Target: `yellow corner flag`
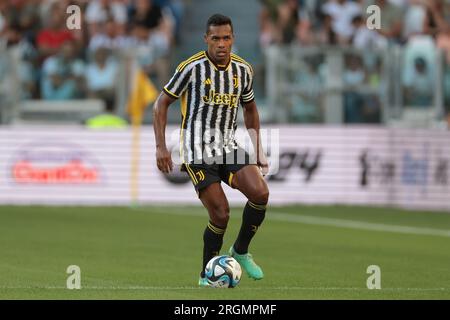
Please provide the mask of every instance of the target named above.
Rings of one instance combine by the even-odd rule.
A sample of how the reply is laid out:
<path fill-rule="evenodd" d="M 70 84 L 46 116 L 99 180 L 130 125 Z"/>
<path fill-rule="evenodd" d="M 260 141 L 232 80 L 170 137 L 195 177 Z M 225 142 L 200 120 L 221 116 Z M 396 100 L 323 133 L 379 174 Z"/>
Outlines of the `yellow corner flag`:
<path fill-rule="evenodd" d="M 140 125 L 143 119 L 144 111 L 149 105 L 151 103 L 155 101 L 158 93 L 157 90 L 151 81 L 144 72 L 140 68 L 136 68 L 134 73 L 134 77 L 132 78 L 133 84 L 128 100 L 127 111 L 130 116 L 133 125 Z"/>
<path fill-rule="evenodd" d="M 140 140 L 140 136 L 141 126 L 145 110 L 150 104 L 156 100 L 158 92 L 152 82 L 142 70 L 142 69 L 135 65 L 133 69 L 131 90 L 129 95 L 127 107 L 127 112 L 130 116 L 132 125 L 132 140 L 131 161 L 130 184 L 130 193 L 133 206 L 138 203 L 139 195 L 139 180 Z"/>

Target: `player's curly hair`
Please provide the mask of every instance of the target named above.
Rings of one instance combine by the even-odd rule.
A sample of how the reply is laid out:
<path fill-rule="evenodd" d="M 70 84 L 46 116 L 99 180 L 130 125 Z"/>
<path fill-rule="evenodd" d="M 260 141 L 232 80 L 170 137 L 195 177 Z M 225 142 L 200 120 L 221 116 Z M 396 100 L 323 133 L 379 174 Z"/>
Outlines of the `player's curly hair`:
<path fill-rule="evenodd" d="M 227 16 L 220 14 L 215 14 L 211 16 L 210 16 L 208 20 L 207 19 L 206 29 L 206 33 L 210 32 L 209 31 L 209 27 L 212 26 L 230 25 L 232 32 L 233 30 L 233 25 L 231 20 L 232 19 Z"/>

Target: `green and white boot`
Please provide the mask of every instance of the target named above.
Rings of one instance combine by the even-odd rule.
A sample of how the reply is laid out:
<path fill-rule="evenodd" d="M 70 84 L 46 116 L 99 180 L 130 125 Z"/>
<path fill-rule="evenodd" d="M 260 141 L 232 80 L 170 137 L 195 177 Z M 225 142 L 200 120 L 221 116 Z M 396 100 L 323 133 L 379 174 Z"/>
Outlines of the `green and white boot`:
<path fill-rule="evenodd" d="M 258 280 L 263 279 L 264 275 L 262 269 L 255 263 L 251 254 L 249 253 L 244 254 L 240 254 L 236 253 L 233 246 L 232 246 L 229 251 L 229 255 L 236 259 L 241 266 L 246 272 L 249 277 L 255 280 Z"/>
<path fill-rule="evenodd" d="M 202 287 L 209 287 L 209 284 L 206 278 L 207 277 L 200 277 L 198 283 L 199 286 Z"/>

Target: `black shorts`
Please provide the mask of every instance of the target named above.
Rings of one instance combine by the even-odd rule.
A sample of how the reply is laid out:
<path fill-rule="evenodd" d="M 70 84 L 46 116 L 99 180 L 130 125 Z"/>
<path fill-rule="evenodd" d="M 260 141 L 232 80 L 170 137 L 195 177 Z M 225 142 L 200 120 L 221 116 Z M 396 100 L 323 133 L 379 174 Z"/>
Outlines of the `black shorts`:
<path fill-rule="evenodd" d="M 254 164 L 249 155 L 245 152 L 245 159 L 236 162 L 236 156 L 237 150 L 234 150 L 232 156 L 235 161 L 223 161 L 219 163 L 214 163 L 210 164 L 206 163 L 202 163 L 198 164 L 194 163 L 186 163 L 181 165 L 181 171 L 186 171 L 189 175 L 199 197 L 200 195 L 200 191 L 213 183 L 219 182 L 223 181 L 231 187 L 232 178 L 235 173 L 244 167 L 248 165 Z"/>

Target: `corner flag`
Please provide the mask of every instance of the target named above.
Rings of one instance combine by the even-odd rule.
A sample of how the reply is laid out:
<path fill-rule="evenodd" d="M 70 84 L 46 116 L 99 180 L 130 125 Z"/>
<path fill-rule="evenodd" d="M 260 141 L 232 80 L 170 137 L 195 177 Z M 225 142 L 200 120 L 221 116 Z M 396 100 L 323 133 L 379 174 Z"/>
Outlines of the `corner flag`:
<path fill-rule="evenodd" d="M 137 64 L 134 64 L 132 68 L 132 84 L 127 106 L 127 112 L 130 116 L 132 127 L 132 141 L 130 183 L 130 194 L 133 205 L 138 202 L 139 194 L 139 180 L 140 140 L 140 136 L 141 126 L 145 110 L 150 104 L 156 100 L 158 92 L 152 82 Z"/>
<path fill-rule="evenodd" d="M 158 93 L 155 87 L 151 81 L 143 71 L 138 67 L 134 67 L 134 74 L 132 78 L 133 83 L 132 85 L 127 107 L 127 112 L 130 116 L 133 126 L 142 124 L 141 123 L 144 115 L 144 111 L 150 104 L 156 100 Z"/>

